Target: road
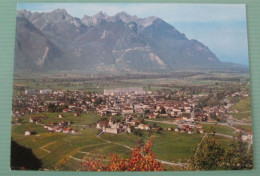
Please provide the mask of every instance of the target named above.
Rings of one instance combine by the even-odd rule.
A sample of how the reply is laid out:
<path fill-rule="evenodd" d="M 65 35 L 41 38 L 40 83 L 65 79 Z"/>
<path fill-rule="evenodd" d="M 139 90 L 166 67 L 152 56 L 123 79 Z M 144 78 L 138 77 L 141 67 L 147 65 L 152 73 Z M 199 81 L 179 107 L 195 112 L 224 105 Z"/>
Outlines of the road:
<path fill-rule="evenodd" d="M 234 121 L 233 124 L 236 125 L 247 125 L 251 126 L 252 124 L 248 122 L 238 121 Z M 203 124 L 215 124 L 216 122 L 200 122 Z M 219 125 L 222 125 L 231 126 L 226 123 L 223 123 L 217 122 Z"/>
<path fill-rule="evenodd" d="M 150 122 L 160 123 L 169 124 L 176 125 L 176 123 L 175 122 L 165 121 L 159 121 L 147 119 L 144 120 Z"/>
<path fill-rule="evenodd" d="M 158 123 L 171 124 L 177 125 L 176 124 L 175 122 L 165 121 L 159 121 L 147 119 L 144 120 L 146 121 Z M 237 125 L 251 125 L 251 123 L 247 122 L 239 121 L 235 121 L 234 124 Z M 231 126 L 226 123 L 222 123 L 218 122 L 217 124 L 231 127 L 236 128 L 232 126 Z M 202 124 L 215 124 L 215 122 L 199 122 Z"/>
<path fill-rule="evenodd" d="M 219 123 L 219 122 L 216 124 L 229 127 L 234 129 L 235 131 L 237 128 L 233 126 L 226 123 Z M 206 122 L 201 122 L 201 124 L 214 124 L 216 123 Z M 240 129 L 239 129 L 242 133 L 247 134 L 249 134 L 247 132 Z M 238 123 L 241 125 L 245 125 L 249 124 L 245 122 L 243 123 Z"/>
<path fill-rule="evenodd" d="M 225 137 L 231 139 L 233 139 L 233 136 L 219 133 L 215 133 L 216 136 L 220 136 Z"/>

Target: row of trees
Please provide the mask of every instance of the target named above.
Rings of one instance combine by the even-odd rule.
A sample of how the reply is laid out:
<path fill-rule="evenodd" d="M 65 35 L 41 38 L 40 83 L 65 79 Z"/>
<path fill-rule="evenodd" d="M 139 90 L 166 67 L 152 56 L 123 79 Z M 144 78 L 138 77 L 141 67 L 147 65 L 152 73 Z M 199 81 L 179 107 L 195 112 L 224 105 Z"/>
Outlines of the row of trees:
<path fill-rule="evenodd" d="M 226 150 L 224 147 L 219 141 L 214 132 L 210 134 L 206 134 L 202 140 L 194 150 L 193 154 L 188 163 L 189 167 L 189 170 L 236 170 L 253 169 L 253 150 L 251 144 L 245 143 L 247 142 L 242 141 L 241 136 L 241 132 L 239 135 L 235 136 L 228 148 Z"/>
<path fill-rule="evenodd" d="M 56 105 L 52 103 L 51 103 L 47 105 L 47 108 L 48 112 L 61 112 L 65 109 L 68 108 L 68 105 Z"/>

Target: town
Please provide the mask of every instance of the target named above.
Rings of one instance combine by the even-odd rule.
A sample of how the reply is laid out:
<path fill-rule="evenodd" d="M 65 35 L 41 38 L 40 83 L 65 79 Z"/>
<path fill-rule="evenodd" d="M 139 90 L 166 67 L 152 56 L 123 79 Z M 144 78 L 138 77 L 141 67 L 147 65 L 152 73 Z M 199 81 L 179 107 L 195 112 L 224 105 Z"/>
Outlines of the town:
<path fill-rule="evenodd" d="M 99 161 L 100 156 L 109 161 L 110 152 L 126 159 L 136 146 L 141 146 L 152 137 L 154 141 L 153 151 L 156 155 L 156 160 L 161 162 L 166 170 L 178 170 L 186 167 L 194 149 L 207 135 L 214 133 L 225 149 L 229 149 L 234 137 L 240 135 L 243 142 L 250 148 L 253 144 L 250 84 L 247 75 L 241 74 L 205 73 L 176 73 L 169 75 L 155 75 L 151 74 L 111 76 L 95 76 L 79 77 L 78 73 L 67 78 L 68 74 L 60 73 L 57 78 L 52 75 L 48 77 L 35 77 L 31 79 L 24 79 L 17 74 L 14 82 L 12 112 L 12 141 L 18 145 L 32 151 L 33 156 L 37 157 L 42 164 L 39 168 L 50 170 L 76 170 L 81 167 L 82 161 L 92 160 Z"/>
<path fill-rule="evenodd" d="M 103 120 L 96 123 L 96 127 L 102 133 L 111 133 L 115 134 L 124 133 L 131 133 L 131 131 L 136 129 L 145 130 L 150 130 L 153 128 L 158 131 L 163 129 L 155 123 L 153 124 L 146 122 L 157 122 L 156 119 L 170 119 L 176 128 L 168 127 L 167 130 L 176 132 L 192 134 L 205 132 L 201 124 L 209 123 L 213 124 L 218 122 L 231 127 L 235 124 L 242 122 L 234 118 L 229 114 L 236 113 L 230 108 L 234 105 L 230 100 L 231 97 L 237 97 L 244 99 L 250 95 L 245 91 L 235 92 L 221 96 L 222 105 L 210 106 L 204 107 L 200 106 L 200 100 L 209 95 L 189 96 L 183 91 L 176 92 L 173 98 L 168 93 L 160 92 L 153 92 L 149 91 L 145 92 L 142 87 L 129 87 L 127 88 L 105 89 L 103 93 L 89 93 L 82 91 L 66 91 L 47 89 L 35 90 L 37 89 L 26 89 L 23 95 L 17 97 L 13 103 L 13 110 L 12 115 L 15 120 L 14 124 L 19 124 L 22 117 L 26 114 L 31 114 L 30 123 L 35 123 L 39 125 L 43 125 L 45 129 L 50 132 L 65 133 L 73 133 L 78 132 L 70 126 L 74 121 L 66 121 L 66 114 L 71 113 L 76 118 L 80 118 L 80 114 L 93 112 L 97 115 L 104 117 Z M 48 118 L 46 115 L 38 116 L 45 112 L 59 112 L 58 118 L 64 120 L 58 123 L 52 121 L 47 124 L 43 124 L 41 120 Z M 236 132 L 243 132 L 242 140 L 252 142 L 252 133 L 243 131 L 236 128 Z M 36 133 L 28 129 L 24 133 L 24 135 L 31 135 Z M 115 119 L 115 116 L 120 118 Z"/>

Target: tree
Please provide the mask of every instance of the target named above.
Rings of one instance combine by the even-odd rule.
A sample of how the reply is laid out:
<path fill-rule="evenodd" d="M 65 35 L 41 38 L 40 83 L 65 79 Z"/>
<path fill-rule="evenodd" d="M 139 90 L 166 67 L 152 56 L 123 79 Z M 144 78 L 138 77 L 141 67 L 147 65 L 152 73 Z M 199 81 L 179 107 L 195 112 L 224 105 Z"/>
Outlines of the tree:
<path fill-rule="evenodd" d="M 82 113 L 83 112 L 81 108 L 76 108 L 73 110 L 77 113 Z"/>
<path fill-rule="evenodd" d="M 219 101 L 223 99 L 225 96 L 224 92 L 220 92 L 216 94 L 216 96 Z"/>
<path fill-rule="evenodd" d="M 141 125 L 142 124 L 146 123 L 145 122 L 145 121 L 142 117 L 140 120 Z"/>
<path fill-rule="evenodd" d="M 101 104 L 102 102 L 102 98 L 100 97 L 96 99 L 94 103 L 95 106 L 97 106 Z"/>
<path fill-rule="evenodd" d="M 143 139 L 142 137 L 141 139 L 137 141 L 137 146 L 138 148 L 142 148 L 145 144 L 144 140 Z"/>
<path fill-rule="evenodd" d="M 144 114 L 146 114 L 150 113 L 150 110 L 148 109 L 146 109 Z"/>
<path fill-rule="evenodd" d="M 99 122 L 107 121 L 109 120 L 105 117 L 103 117 L 96 122 Z"/>
<path fill-rule="evenodd" d="M 141 131 L 142 130 L 136 129 L 132 126 L 131 128 L 131 132 L 135 135 L 139 136 L 140 137 L 144 136 L 143 135 Z"/>
<path fill-rule="evenodd" d="M 210 134 L 206 134 L 196 148 L 194 149 L 193 154 L 190 159 L 188 163 L 191 170 L 212 170 L 221 169 L 222 164 L 223 162 L 224 150 L 217 139 L 215 135 L 214 129 L 212 129 Z"/>
<path fill-rule="evenodd" d="M 210 117 L 215 120 L 219 119 L 218 118 L 215 112 L 211 113 L 210 112 Z"/>
<path fill-rule="evenodd" d="M 208 104 L 210 107 L 217 106 L 219 103 L 217 99 L 215 98 L 210 98 L 208 102 Z"/>
<path fill-rule="evenodd" d="M 166 114 L 166 110 L 165 110 L 164 106 L 162 106 L 160 107 L 160 111 L 162 114 Z"/>
<path fill-rule="evenodd" d="M 246 143 L 248 142 L 243 142 L 241 136 L 242 138 L 242 134 L 240 133 L 235 137 L 234 136 L 233 140 L 228 149 L 225 153 L 225 161 L 224 165 L 225 169 L 237 170 L 248 169 L 252 169 L 253 167 L 253 150 L 251 144 Z"/>
<path fill-rule="evenodd" d="M 156 128 L 157 127 L 157 123 L 152 123 L 152 128 Z"/>
<path fill-rule="evenodd" d="M 83 170 L 92 171 L 161 171 L 163 170 L 162 165 L 162 164 L 155 159 L 156 155 L 152 152 L 153 140 L 151 139 L 147 141 L 145 145 L 140 148 L 141 147 L 136 147 L 134 148 L 131 156 L 127 159 L 122 158 L 115 154 L 110 154 L 110 159 L 108 164 L 106 165 L 102 163 L 103 157 L 102 159 L 102 156 L 100 160 L 87 160 L 89 161 L 83 163 Z"/>

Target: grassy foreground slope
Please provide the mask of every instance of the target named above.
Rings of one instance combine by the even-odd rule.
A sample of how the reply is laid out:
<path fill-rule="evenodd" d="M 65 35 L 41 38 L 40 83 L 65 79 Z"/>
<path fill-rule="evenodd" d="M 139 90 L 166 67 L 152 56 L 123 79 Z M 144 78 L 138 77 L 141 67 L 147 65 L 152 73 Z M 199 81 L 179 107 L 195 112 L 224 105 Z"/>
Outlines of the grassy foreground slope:
<path fill-rule="evenodd" d="M 64 118 L 58 118 L 58 113 L 46 113 L 47 119 L 43 120 L 42 124 L 48 124 L 51 122 L 70 121 L 74 122 L 69 126 L 77 130 L 76 134 L 52 133 L 43 128 L 43 125 L 38 125 L 29 122 L 29 118 L 33 115 L 28 115 L 23 118 L 21 125 L 12 125 L 12 139 L 20 145 L 32 150 L 33 153 L 42 163 L 41 169 L 62 170 L 77 170 L 82 167 L 81 162 L 85 160 L 92 159 L 99 160 L 101 155 L 103 158 L 102 162 L 107 162 L 110 153 L 115 153 L 123 157 L 129 157 L 132 151 L 128 147 L 134 148 L 141 140 L 145 141 L 150 137 L 154 138 L 155 145 L 154 143 L 153 149 L 158 159 L 171 162 L 186 162 L 192 153 L 192 148 L 196 147 L 202 138 L 204 134 L 195 134 L 191 135 L 184 133 L 177 133 L 173 131 L 166 131 L 168 126 L 174 127 L 176 126 L 172 125 L 158 123 L 164 130 L 160 131 L 159 133 L 154 130 L 148 131 L 141 131 L 141 136 L 123 133 L 117 135 L 105 133 L 98 137 L 97 135 L 99 130 L 95 128 L 95 124 L 101 117 L 91 113 L 89 114 L 82 114 L 78 117 L 74 117 L 73 114 L 68 113 L 64 114 Z M 37 135 L 24 136 L 24 132 L 29 129 L 36 131 Z M 229 141 L 231 140 L 223 138 L 221 141 Z M 165 168 L 169 169 L 171 168 L 167 167 Z"/>

